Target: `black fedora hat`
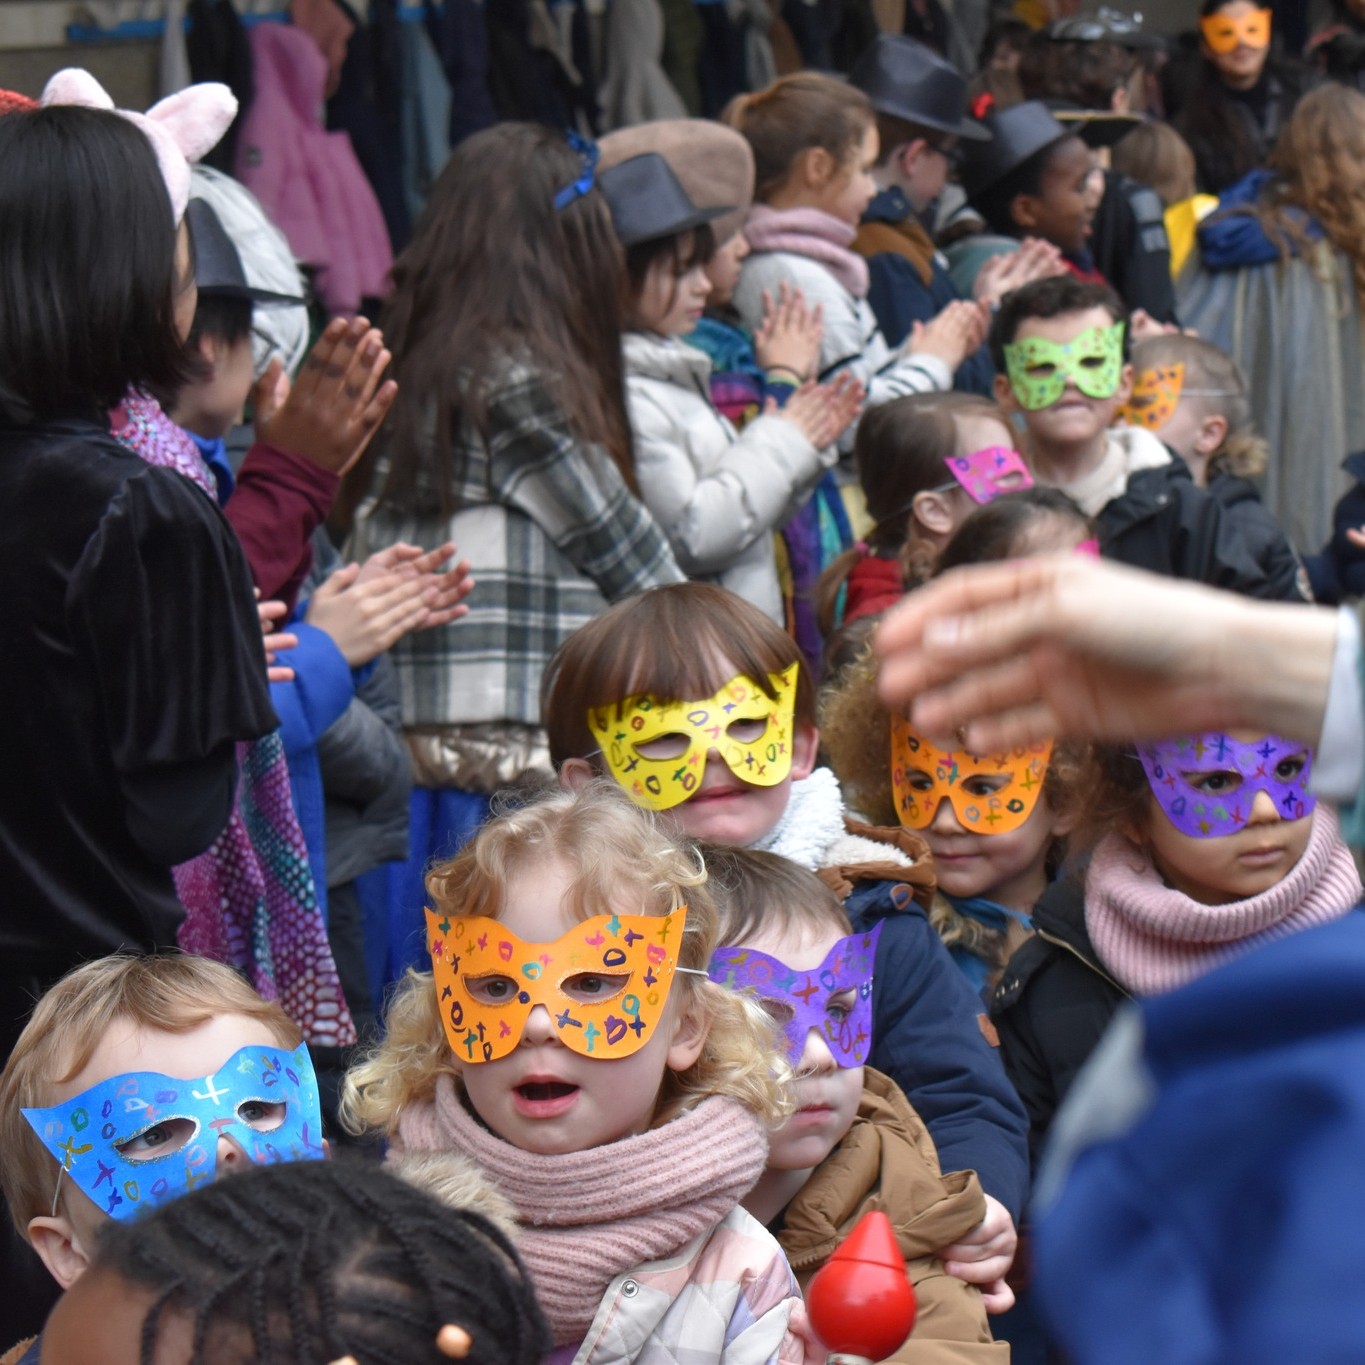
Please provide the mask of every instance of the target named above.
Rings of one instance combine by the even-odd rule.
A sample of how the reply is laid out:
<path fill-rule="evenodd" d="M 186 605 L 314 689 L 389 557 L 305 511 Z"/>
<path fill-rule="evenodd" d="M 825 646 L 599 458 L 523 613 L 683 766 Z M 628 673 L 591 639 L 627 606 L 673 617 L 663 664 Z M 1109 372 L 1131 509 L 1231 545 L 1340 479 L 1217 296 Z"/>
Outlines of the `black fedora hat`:
<path fill-rule="evenodd" d="M 969 200 L 994 186 L 1031 158 L 1058 141 L 1075 134 L 1060 122 L 1042 101 L 1032 100 L 990 114 L 984 123 L 994 136 L 991 142 L 965 145 L 959 168 L 959 178 Z"/>
<path fill-rule="evenodd" d="M 1143 30 L 1141 13 L 1125 14 L 1103 6 L 1095 13 L 1054 20 L 1044 31 L 1049 40 L 1061 42 L 1107 42 L 1131 51 L 1156 51 L 1166 48 L 1166 41 L 1162 36 Z"/>
<path fill-rule="evenodd" d="M 301 304 L 305 301 L 299 296 L 278 293 L 251 286 L 247 279 L 238 250 L 210 204 L 203 199 L 191 198 L 186 209 L 186 217 L 193 245 L 196 283 L 200 293 L 238 298 L 261 304 Z"/>
<path fill-rule="evenodd" d="M 849 82 L 868 96 L 875 110 L 903 120 L 971 140 L 987 141 L 991 134 L 979 123 L 966 117 L 967 86 L 957 69 L 922 43 L 903 35 L 881 34 L 861 56 L 850 73 Z"/>
<path fill-rule="evenodd" d="M 688 231 L 732 212 L 734 205 L 697 208 L 664 157 L 655 151 L 630 158 L 601 173 L 597 182 L 609 206 L 615 232 L 622 245 L 626 247 Z"/>

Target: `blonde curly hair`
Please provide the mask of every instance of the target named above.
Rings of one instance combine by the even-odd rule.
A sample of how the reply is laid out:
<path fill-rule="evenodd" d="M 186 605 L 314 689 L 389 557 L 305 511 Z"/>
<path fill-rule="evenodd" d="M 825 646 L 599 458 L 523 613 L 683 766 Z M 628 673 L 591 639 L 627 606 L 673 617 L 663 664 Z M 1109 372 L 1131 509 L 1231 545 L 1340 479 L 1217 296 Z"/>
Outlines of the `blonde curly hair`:
<path fill-rule="evenodd" d="M 519 874 L 557 860 L 572 872 L 564 899 L 579 920 L 619 912 L 664 916 L 686 905 L 687 917 L 677 965 L 704 973 L 718 942 L 718 915 L 706 885 L 707 873 L 696 851 L 671 839 L 612 782 L 598 780 L 576 794 L 555 793 L 495 816 L 455 858 L 432 869 L 426 883 L 433 909 L 452 917 L 500 914 L 509 884 Z M 771 1124 L 790 1114 L 789 1074 L 772 1021 L 755 1003 L 702 977 L 679 973 L 671 989 L 684 993 L 678 1006 L 700 1017 L 707 1037 L 698 1062 L 683 1072 L 666 1071 L 654 1116 L 656 1127 L 712 1095 L 730 1096 Z M 432 974 L 409 970 L 388 1006 L 385 1038 L 347 1073 L 340 1108 L 343 1125 L 351 1132 L 394 1132 L 407 1105 L 432 1100 L 440 1075 L 459 1077 L 461 1064 L 449 1047 L 439 1013 Z"/>

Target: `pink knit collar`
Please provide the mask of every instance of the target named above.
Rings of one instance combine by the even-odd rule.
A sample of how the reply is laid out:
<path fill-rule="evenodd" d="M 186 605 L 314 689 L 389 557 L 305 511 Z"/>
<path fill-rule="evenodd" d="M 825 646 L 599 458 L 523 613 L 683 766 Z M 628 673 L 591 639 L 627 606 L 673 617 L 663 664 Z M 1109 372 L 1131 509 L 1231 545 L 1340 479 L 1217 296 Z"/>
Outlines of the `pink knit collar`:
<path fill-rule="evenodd" d="M 1085 920 L 1090 939 L 1102 964 L 1120 984 L 1140 996 L 1167 992 L 1262 942 L 1343 917 L 1360 900 L 1362 885 L 1349 851 L 1340 839 L 1335 812 L 1319 803 L 1307 847 L 1299 862 L 1280 883 L 1256 897 L 1223 905 L 1207 906 L 1165 885 L 1148 856 L 1119 834 L 1110 834 L 1096 848 L 1086 877 Z"/>
<path fill-rule="evenodd" d="M 825 265 L 846 289 L 857 298 L 865 298 L 869 288 L 869 269 L 865 259 L 849 249 L 856 236 L 856 228 L 821 210 L 807 207 L 776 209 L 761 204 L 753 206 L 745 226 L 745 234 L 753 251 L 785 251 L 809 257 Z"/>
<path fill-rule="evenodd" d="M 433 1101 L 412 1105 L 402 1113 L 393 1151 L 456 1150 L 472 1158 L 516 1209 L 522 1229 L 517 1244 L 559 1345 L 582 1340 L 612 1279 L 648 1261 L 673 1255 L 720 1223 L 759 1178 L 767 1159 L 767 1132 L 759 1119 L 733 1099 L 712 1097 L 657 1129 L 583 1152 L 546 1155 L 525 1152 L 503 1141 L 481 1125 L 465 1107 L 453 1076 L 439 1077 Z"/>

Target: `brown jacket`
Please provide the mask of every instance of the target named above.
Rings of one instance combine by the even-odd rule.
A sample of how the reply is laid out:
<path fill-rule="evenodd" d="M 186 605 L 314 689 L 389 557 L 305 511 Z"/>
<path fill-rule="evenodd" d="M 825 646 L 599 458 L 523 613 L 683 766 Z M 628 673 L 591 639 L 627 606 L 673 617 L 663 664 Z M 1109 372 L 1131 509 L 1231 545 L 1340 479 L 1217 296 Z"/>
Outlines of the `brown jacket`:
<path fill-rule="evenodd" d="M 1011 1356 L 1008 1344 L 993 1342 L 979 1290 L 948 1275 L 931 1253 L 975 1228 L 985 1216 L 984 1196 L 974 1171 L 941 1174 L 934 1145 L 923 1123 L 894 1082 L 873 1068 L 866 1068 L 862 1102 L 852 1128 L 787 1207 L 778 1238 L 803 1289 L 867 1210 L 883 1210 L 892 1221 L 918 1303 L 916 1327 L 908 1340 L 889 1360 L 901 1365 L 1006 1365 Z"/>

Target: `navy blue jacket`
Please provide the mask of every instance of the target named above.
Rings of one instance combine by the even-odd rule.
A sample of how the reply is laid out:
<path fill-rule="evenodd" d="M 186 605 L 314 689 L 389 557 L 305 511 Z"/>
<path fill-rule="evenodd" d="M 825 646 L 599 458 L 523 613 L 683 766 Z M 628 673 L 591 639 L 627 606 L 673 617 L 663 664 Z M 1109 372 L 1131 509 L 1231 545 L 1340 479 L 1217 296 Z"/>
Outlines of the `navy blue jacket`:
<path fill-rule="evenodd" d="M 985 1190 L 1004 1205 L 1018 1222 L 1028 1189 L 1027 1117 L 995 1050 L 987 1040 L 982 1005 L 920 908 L 897 882 L 876 881 L 857 884 L 843 903 L 856 932 L 865 932 L 883 922 L 875 964 L 873 1048 L 867 1063 L 895 1079 L 933 1135 L 943 1171 L 975 1169 Z"/>

